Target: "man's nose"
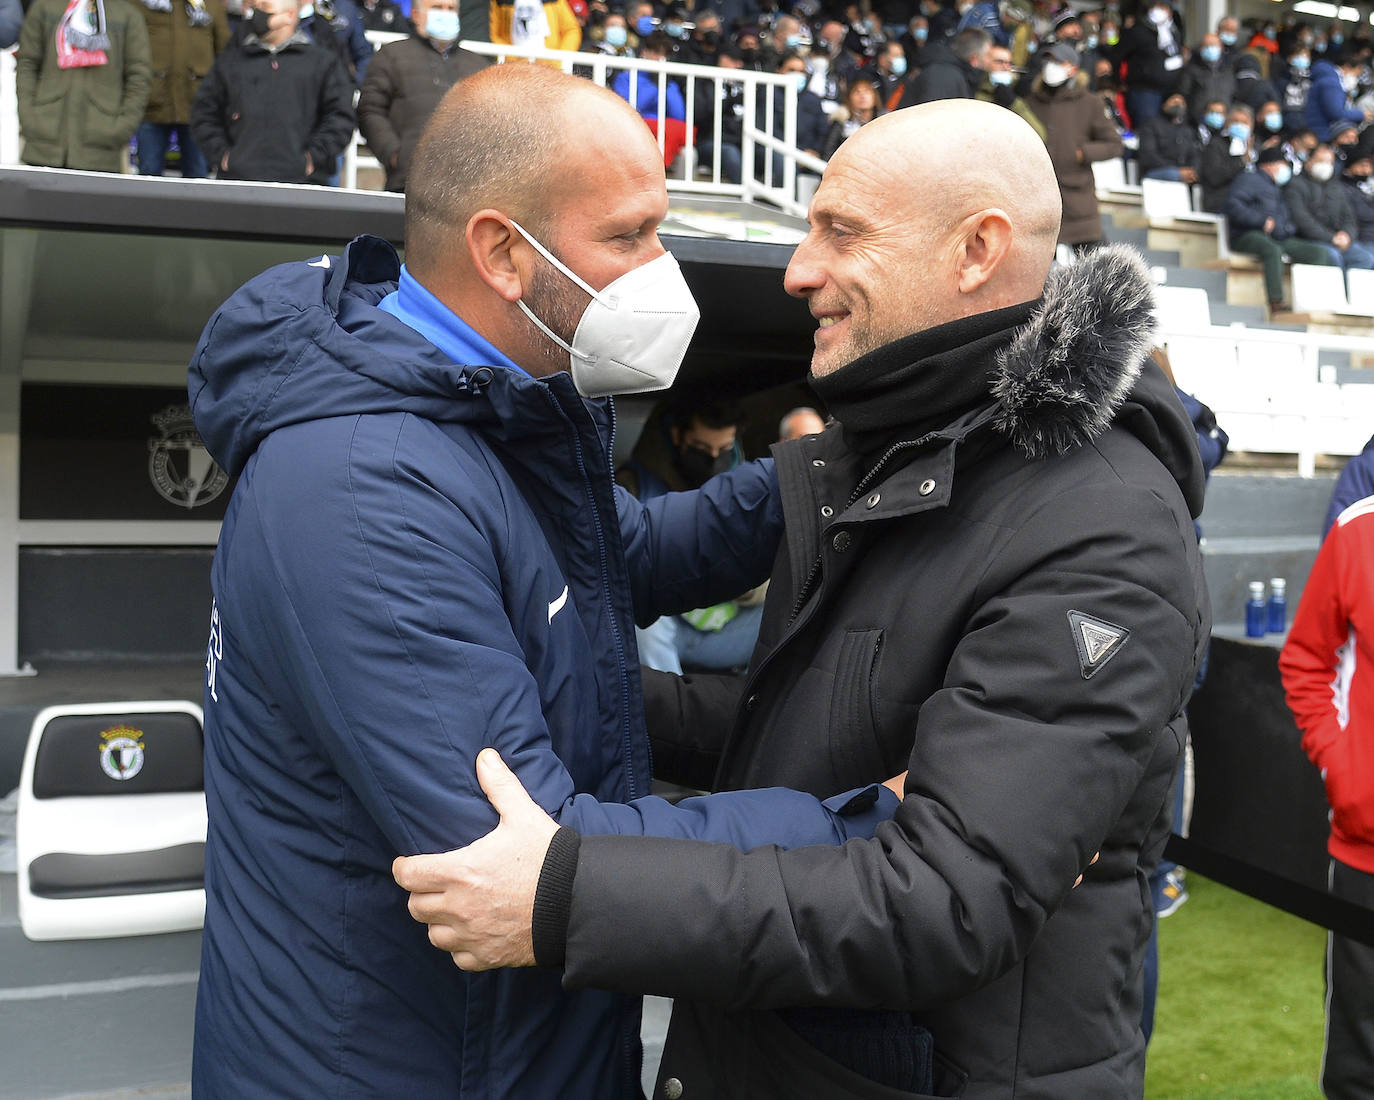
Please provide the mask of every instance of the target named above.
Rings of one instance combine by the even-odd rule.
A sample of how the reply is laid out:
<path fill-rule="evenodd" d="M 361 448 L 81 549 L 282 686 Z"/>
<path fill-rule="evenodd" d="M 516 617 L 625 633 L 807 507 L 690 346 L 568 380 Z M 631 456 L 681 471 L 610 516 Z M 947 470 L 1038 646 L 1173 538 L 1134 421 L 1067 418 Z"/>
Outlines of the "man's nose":
<path fill-rule="evenodd" d="M 824 281 L 824 277 L 813 257 L 813 253 L 809 245 L 809 235 L 795 250 L 784 275 L 784 288 L 789 295 L 800 298 L 807 298 L 818 289 Z"/>

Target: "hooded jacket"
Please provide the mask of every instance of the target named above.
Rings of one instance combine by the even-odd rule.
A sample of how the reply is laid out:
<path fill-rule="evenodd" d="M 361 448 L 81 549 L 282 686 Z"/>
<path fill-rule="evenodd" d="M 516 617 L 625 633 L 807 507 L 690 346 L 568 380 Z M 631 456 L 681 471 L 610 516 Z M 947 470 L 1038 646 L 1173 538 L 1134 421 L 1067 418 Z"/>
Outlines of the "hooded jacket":
<path fill-rule="evenodd" d="M 1342 82 L 1341 71 L 1332 61 L 1317 60 L 1312 67 L 1312 81 L 1308 91 L 1306 106 L 1306 126 L 1311 129 L 1323 140 L 1328 140 L 1331 124 L 1342 119 L 1363 125 L 1364 117 L 1363 111 L 1352 105 Z"/>
<path fill-rule="evenodd" d="M 395 855 L 446 850 L 478 839 L 497 823 L 472 771 L 478 750 L 494 745 L 542 807 L 581 830 L 694 836 L 744 845 L 838 843 L 852 821 L 877 822 L 873 812 L 844 820 L 804 793 L 773 791 L 672 805 L 646 795 L 650 774 L 630 602 L 646 617 L 699 605 L 759 582 L 781 526 L 770 464 L 750 463 L 701 491 L 641 506 L 611 483 L 611 402 L 582 400 L 565 371 L 537 381 L 508 366 L 455 361 L 378 304 L 396 285 L 400 265 L 390 244 L 364 236 L 342 255 L 277 266 L 238 290 L 210 319 L 190 369 L 189 390 L 196 425 L 215 459 L 238 477 L 215 558 L 206 692 L 207 900 L 192 1076 L 197 1097 L 638 1097 L 639 1001 L 605 992 L 563 993 L 555 975 L 527 970 L 465 975 L 431 946 L 390 873 Z"/>
<path fill-rule="evenodd" d="M 718 788 L 784 783 L 816 790 L 908 769 L 905 800 L 873 841 L 784 853 L 607 837 L 579 839 L 563 955 L 566 986 L 650 991 L 677 998 L 659 1080 L 678 1079 L 683 1097 L 894 1097 L 923 1091 L 897 1083 L 933 1036 L 935 1095 L 991 1100 L 1142 1095 L 1145 1045 L 1140 1030 L 1143 959 L 1154 916 L 1148 880 L 1170 831 L 1173 780 L 1186 728 L 1184 710 L 1211 624 L 1192 516 L 1201 511 L 1203 476 L 1194 429 L 1162 373 L 1150 362 L 1152 285 L 1139 256 L 1114 246 L 1051 275 L 1044 299 L 909 336 L 812 383 L 842 426 L 774 449 L 787 523 L 756 651 L 715 776 Z M 652 679 L 650 726 L 709 727 L 711 707 L 679 680 Z M 775 1010 L 796 1005 L 831 1006 L 831 1014 Z M 537 916 L 558 888 L 541 882 Z"/>
<path fill-rule="evenodd" d="M 1103 236 L 1092 163 L 1121 156 L 1124 148 L 1120 135 L 1102 99 L 1088 90 L 1086 73 L 1080 71 L 1073 80 L 1057 88 L 1048 87 L 1041 76 L 1034 81 L 1027 102 L 1044 127 L 1047 147 L 1061 193 L 1062 213 L 1059 242 L 1073 244 L 1100 240 Z"/>
<path fill-rule="evenodd" d="M 1231 183 L 1223 209 L 1233 238 L 1251 230 L 1265 232 L 1265 225 L 1272 217 L 1274 226 L 1267 232 L 1276 241 L 1286 241 L 1298 235 L 1282 189 L 1274 179 L 1260 167 L 1238 174 Z"/>
<path fill-rule="evenodd" d="M 983 71 L 969 64 L 968 60 L 957 56 L 948 42 L 931 40 L 925 50 L 921 69 L 909 85 L 899 104 L 903 108 L 937 100 L 959 98 L 972 98 L 981 83 Z"/>

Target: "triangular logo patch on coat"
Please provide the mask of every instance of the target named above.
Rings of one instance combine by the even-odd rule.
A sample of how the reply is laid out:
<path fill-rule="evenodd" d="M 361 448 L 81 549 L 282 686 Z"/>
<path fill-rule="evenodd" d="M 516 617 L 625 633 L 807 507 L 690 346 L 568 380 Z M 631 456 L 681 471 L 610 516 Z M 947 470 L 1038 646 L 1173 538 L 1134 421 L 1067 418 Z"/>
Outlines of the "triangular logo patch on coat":
<path fill-rule="evenodd" d="M 1128 629 L 1078 611 L 1071 610 L 1067 613 L 1080 662 L 1081 671 L 1084 678 L 1091 678 L 1113 657 L 1122 649 L 1130 633 Z"/>

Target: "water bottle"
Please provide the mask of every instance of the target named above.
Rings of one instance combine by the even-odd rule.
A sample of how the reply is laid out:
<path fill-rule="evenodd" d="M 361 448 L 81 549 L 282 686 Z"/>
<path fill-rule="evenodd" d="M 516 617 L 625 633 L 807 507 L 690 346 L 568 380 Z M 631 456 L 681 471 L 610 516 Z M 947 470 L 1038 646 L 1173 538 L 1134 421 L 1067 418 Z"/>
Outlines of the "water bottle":
<path fill-rule="evenodd" d="M 1267 605 L 1267 631 L 1273 633 L 1281 633 L 1286 630 L 1286 581 L 1282 578 L 1272 578 L 1270 584 L 1270 592 Z"/>
<path fill-rule="evenodd" d="M 1251 581 L 1249 585 L 1249 597 L 1246 607 L 1246 633 L 1248 637 L 1261 638 L 1265 635 L 1267 623 L 1267 610 L 1264 584 L 1260 581 Z"/>

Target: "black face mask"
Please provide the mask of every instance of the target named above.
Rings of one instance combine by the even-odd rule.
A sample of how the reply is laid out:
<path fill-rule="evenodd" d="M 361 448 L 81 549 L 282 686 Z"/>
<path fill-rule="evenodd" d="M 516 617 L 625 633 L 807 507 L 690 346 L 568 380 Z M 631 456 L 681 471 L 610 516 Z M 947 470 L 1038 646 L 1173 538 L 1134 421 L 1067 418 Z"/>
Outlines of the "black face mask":
<path fill-rule="evenodd" d="M 739 51 L 741 60 L 748 64 L 753 63 L 756 59 L 758 55 L 758 50 L 753 48 L 743 48 Z"/>
<path fill-rule="evenodd" d="M 261 39 L 270 32 L 270 13 L 257 9 L 253 9 L 248 19 L 248 24 L 252 33 Z"/>
<path fill-rule="evenodd" d="M 731 469 L 733 464 L 733 448 L 725 450 L 718 456 L 713 456 L 708 452 L 699 448 L 689 446 L 677 453 L 676 462 L 679 471 L 690 486 L 699 487 L 713 476 Z"/>
<path fill-rule="evenodd" d="M 1163 108 L 1163 114 L 1170 119 L 1176 120 L 1183 116 L 1185 107 L 1178 105 Z"/>

